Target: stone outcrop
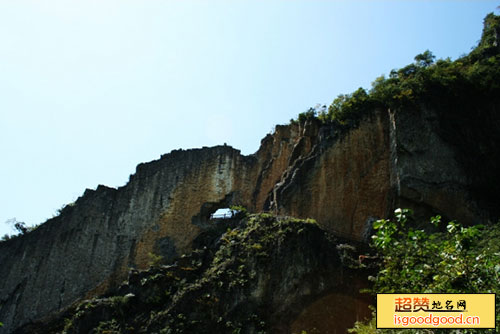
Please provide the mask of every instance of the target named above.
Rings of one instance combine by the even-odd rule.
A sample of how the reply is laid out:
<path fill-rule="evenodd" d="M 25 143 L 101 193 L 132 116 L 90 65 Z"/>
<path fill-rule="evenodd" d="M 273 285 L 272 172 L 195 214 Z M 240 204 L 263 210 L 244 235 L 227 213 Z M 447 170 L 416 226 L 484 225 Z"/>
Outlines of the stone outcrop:
<path fill-rule="evenodd" d="M 391 180 L 391 149 L 389 116 L 387 112 L 377 111 L 361 122 L 360 126 L 350 131 L 342 131 L 332 126 L 325 126 L 316 131 L 314 144 L 307 153 L 299 154 L 273 189 L 270 202 L 273 209 L 280 214 L 287 214 L 302 218 L 313 217 L 327 230 L 350 238 L 361 239 L 366 231 L 366 222 L 372 217 L 385 217 L 390 213 L 393 206 L 393 190 L 395 186 Z M 297 147 L 309 139 L 305 136 L 299 140 Z"/>
<path fill-rule="evenodd" d="M 127 281 L 111 295 L 86 301 L 50 321 L 28 325 L 16 332 L 38 334 L 60 333 L 64 330 L 69 334 L 114 332 L 119 333 L 158 333 L 162 332 L 183 333 L 287 333 L 316 332 L 320 329 L 342 332 L 355 321 L 370 314 L 368 307 L 372 300 L 368 295 L 360 296 L 359 289 L 366 286 L 364 278 L 372 271 L 353 267 L 352 263 L 357 263 L 357 254 L 351 252 L 353 248 L 330 236 L 311 222 L 262 214 L 218 223 L 225 227 L 217 237 L 217 242 L 195 250 L 179 259 L 175 265 L 153 267 L 146 271 L 131 271 Z M 302 305 L 311 305 L 302 312 Z M 312 311 L 316 317 L 307 316 Z"/>
<path fill-rule="evenodd" d="M 210 224 L 209 217 L 215 210 L 235 204 L 242 205 L 253 211 L 261 211 L 267 195 L 287 165 L 288 158 L 299 134 L 299 126 L 278 127 L 275 134 L 265 138 L 258 153 L 251 156 L 242 156 L 238 150 L 225 146 L 184 151 L 178 150 L 163 156 L 157 161 L 139 165 L 126 186 L 116 189 L 100 186 L 95 190 L 88 190 L 73 204 L 66 206 L 59 216 L 49 220 L 31 233 L 0 244 L 0 318 L 5 325 L 0 331 L 5 332 L 17 325 L 37 319 L 65 307 L 82 298 L 102 293 L 123 280 L 131 267 L 145 268 L 149 265 L 150 253 L 162 255 L 167 262 L 190 249 L 192 240 Z"/>
<path fill-rule="evenodd" d="M 58 216 L 49 220 L 34 231 L 0 244 L 0 319 L 5 325 L 0 331 L 6 333 L 19 325 L 45 317 L 78 301 L 105 292 L 121 283 L 131 268 L 143 269 L 148 266 L 151 254 L 162 255 L 167 262 L 190 250 L 194 239 L 211 225 L 210 214 L 218 209 L 234 205 L 242 205 L 252 212 L 266 211 L 303 218 L 312 217 L 326 230 L 354 240 L 364 240 L 369 232 L 370 223 L 375 217 L 388 217 L 396 206 L 412 207 L 425 216 L 436 213 L 467 223 L 498 218 L 489 212 L 487 203 L 473 200 L 476 169 L 467 167 L 462 160 L 463 148 L 442 134 L 443 122 L 436 111 L 423 106 L 418 110 L 376 110 L 363 118 L 355 128 L 341 129 L 314 120 L 277 127 L 274 133 L 265 137 L 255 155 L 245 156 L 229 146 L 174 151 L 152 162 L 139 165 L 127 185 L 117 189 L 100 186 L 95 190 L 88 190 L 73 204 L 66 206 Z M 493 163 L 483 168 L 482 173 L 495 174 Z"/>

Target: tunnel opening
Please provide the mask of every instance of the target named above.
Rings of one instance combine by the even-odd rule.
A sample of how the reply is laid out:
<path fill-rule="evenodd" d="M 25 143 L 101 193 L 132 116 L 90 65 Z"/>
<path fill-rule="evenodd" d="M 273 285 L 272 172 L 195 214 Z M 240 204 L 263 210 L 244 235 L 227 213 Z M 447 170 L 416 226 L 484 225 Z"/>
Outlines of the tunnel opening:
<path fill-rule="evenodd" d="M 203 229 L 211 228 L 215 224 L 225 221 L 231 220 L 237 217 L 238 210 L 232 210 L 231 207 L 236 204 L 236 199 L 237 195 L 233 192 L 228 194 L 218 202 L 207 202 L 203 203 L 198 214 L 192 217 L 192 223 L 197 226 Z"/>
<path fill-rule="evenodd" d="M 210 215 L 210 220 L 213 221 L 220 219 L 230 219 L 235 217 L 239 211 L 229 208 L 220 208 Z"/>
<path fill-rule="evenodd" d="M 216 247 L 216 245 L 221 236 L 226 232 L 228 228 L 235 228 L 242 217 L 239 210 L 232 209 L 232 207 L 238 203 L 237 198 L 239 197 L 234 193 L 230 193 L 218 202 L 207 202 L 203 203 L 198 214 L 192 217 L 192 224 L 193 224 L 201 228 L 200 234 L 193 240 L 193 248 Z"/>

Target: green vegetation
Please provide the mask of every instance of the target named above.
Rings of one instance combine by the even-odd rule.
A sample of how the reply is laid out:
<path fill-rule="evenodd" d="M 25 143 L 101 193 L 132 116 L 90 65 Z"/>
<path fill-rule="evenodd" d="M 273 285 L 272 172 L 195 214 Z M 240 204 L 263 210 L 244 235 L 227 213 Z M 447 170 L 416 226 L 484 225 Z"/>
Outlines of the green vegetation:
<path fill-rule="evenodd" d="M 361 118 L 378 108 L 389 109 L 396 111 L 404 107 L 408 108 L 417 107 L 423 104 L 436 107 L 454 112 L 456 108 L 461 109 L 467 108 L 481 100 L 500 96 L 500 57 L 498 47 L 497 35 L 500 25 L 500 17 L 491 13 L 485 18 L 483 35 L 480 43 L 470 54 L 454 61 L 449 59 L 435 61 L 435 56 L 428 50 L 416 56 L 413 63 L 398 70 L 392 70 L 388 78 L 381 76 L 372 83 L 372 88 L 368 91 L 361 88 L 350 94 L 339 95 L 326 110 L 314 107 L 298 115 L 297 121 L 302 123 L 311 118 L 316 118 L 325 123 L 332 123 L 342 127 L 349 127 L 356 126 Z"/>
<path fill-rule="evenodd" d="M 279 293 L 273 295 L 277 287 L 281 287 L 288 277 L 283 271 L 292 267 L 295 274 L 291 288 L 293 292 L 289 298 L 297 298 L 294 286 L 310 279 L 311 271 L 321 269 L 320 276 L 332 263 L 330 270 L 337 270 L 333 260 L 337 258 L 335 250 L 336 244 L 317 225 L 313 219 L 304 220 L 285 217 L 277 217 L 267 213 L 247 215 L 243 207 L 231 207 L 239 215 L 246 214 L 243 218 L 219 233 L 215 240 L 210 240 L 191 253 L 180 256 L 175 262 L 168 265 L 150 267 L 147 271 L 132 270 L 129 274 L 129 280 L 117 289 L 117 293 L 83 302 L 45 327 L 52 328 L 45 333 L 136 333 L 244 333 L 250 328 L 256 333 L 272 333 L 272 321 L 277 321 L 270 317 L 274 309 L 267 303 L 276 302 L 272 298 L 283 298 Z M 316 253 L 323 250 L 321 258 L 317 262 Z M 257 293 L 264 293 L 261 297 L 249 298 Z M 159 259 L 157 255 L 150 254 L 153 260 Z M 310 247 L 316 250 L 307 253 Z"/>
<path fill-rule="evenodd" d="M 240 205 L 234 205 L 229 208 L 231 212 L 231 217 L 236 218 L 242 218 L 247 216 L 248 214 L 248 210 L 244 207 Z"/>
<path fill-rule="evenodd" d="M 16 233 L 9 235 L 10 234 L 5 234 L 0 238 L 0 242 L 7 241 L 29 233 L 35 230 L 43 224 L 43 223 L 33 225 L 29 226 L 24 222 L 17 221 L 15 217 L 6 221 L 4 223 L 13 227 Z M 53 218 L 57 217 L 74 207 L 75 203 L 74 202 L 63 206 L 59 209 L 56 212 L 52 217 Z"/>
<path fill-rule="evenodd" d="M 412 211 L 399 209 L 395 211 L 395 221 L 389 220 L 379 220 L 374 223 L 375 234 L 372 245 L 378 253 L 382 261 L 380 270 L 374 280 L 373 293 L 492 293 L 500 291 L 500 245 L 498 241 L 500 234 L 500 223 L 489 226 L 478 225 L 466 227 L 452 221 L 443 226 L 440 216 L 432 217 L 427 229 L 436 232 L 430 233 L 422 229 L 413 228 L 414 223 L 410 224 Z M 367 323 L 358 323 L 352 332 L 362 334 L 375 332 L 375 320 L 373 319 Z M 496 307 L 497 325 L 497 332 L 500 322 L 500 296 L 497 295 Z M 446 231 L 440 232 L 436 231 L 443 228 L 444 226 Z"/>
<path fill-rule="evenodd" d="M 21 222 L 16 220 L 16 218 L 13 218 L 6 221 L 5 220 L 5 224 L 12 226 L 15 229 L 16 233 L 11 235 L 7 234 L 3 235 L 0 239 L 0 242 L 7 241 L 13 239 L 31 232 L 38 228 L 41 224 L 39 224 L 31 226 L 27 226 L 25 222 Z"/>
<path fill-rule="evenodd" d="M 315 263 L 323 270 L 335 257 L 328 258 L 335 250 L 333 241 L 326 237 L 313 220 L 301 220 L 283 217 L 277 218 L 270 214 L 248 215 L 246 209 L 240 206 L 231 206 L 232 217 L 245 219 L 232 225 L 218 225 L 224 228 L 202 240 L 207 242 L 190 254 L 181 256 L 175 264 L 159 266 L 165 260 L 160 256 L 149 252 L 151 268 L 145 272 L 131 271 L 128 282 L 117 289 L 116 295 L 85 302 L 67 314 L 71 318 L 57 321 L 55 325 L 65 333 L 92 330 L 97 333 L 127 333 L 135 331 L 164 333 L 225 332 L 239 333 L 245 328 L 253 328 L 258 334 L 272 331 L 268 301 L 252 297 L 264 291 L 257 283 L 265 282 L 271 287 L 282 287 L 287 277 L 280 276 L 287 265 L 296 269 L 302 266 L 303 272 L 294 272 L 298 276 L 305 274 L 310 278 L 311 259 L 325 261 Z M 350 94 L 337 96 L 329 107 L 316 106 L 299 115 L 292 123 L 303 123 L 312 120 L 344 129 L 357 126 L 362 118 L 379 109 L 389 109 L 396 113 L 403 109 L 415 112 L 427 108 L 438 110 L 438 127 L 443 138 L 460 146 L 468 172 L 479 186 L 478 193 L 496 199 L 500 189 L 497 180 L 481 172 L 484 165 L 490 172 L 498 166 L 500 155 L 495 146 L 500 140 L 497 124 L 482 116 L 491 115 L 500 102 L 500 60 L 499 45 L 500 17 L 491 14 L 486 17 L 481 42 L 471 53 L 456 60 L 439 60 L 428 50 L 416 56 L 413 63 L 376 79 L 368 91 L 361 88 Z M 412 212 L 407 209 L 397 209 L 393 220 L 383 219 L 375 222 L 372 246 L 377 253 L 380 267 L 373 279 L 372 293 L 488 293 L 500 291 L 500 223 L 488 226 L 463 226 L 453 221 L 444 224 L 440 216 L 432 217 L 427 225 L 420 228 L 412 220 Z M 336 249 L 345 268 L 358 268 L 366 265 L 350 255 L 356 250 L 351 245 L 337 245 Z M 350 333 L 367 334 L 378 332 L 373 318 L 365 322 L 358 322 Z M 481 130 L 486 136 L 469 135 L 467 127 Z M 294 287 L 305 281 L 292 277 L 288 284 Z M 497 295 L 497 324 L 500 324 L 500 301 Z M 24 225 L 18 225 L 20 233 L 30 232 Z M 269 288 L 266 293 L 276 298 L 275 289 Z M 70 205 L 57 212 L 61 214 L 72 209 Z M 395 329 L 380 332 L 397 333 Z"/>
<path fill-rule="evenodd" d="M 149 252 L 148 255 L 149 261 L 148 261 L 150 266 L 157 266 L 161 265 L 164 261 L 164 260 L 163 256 L 155 254 L 156 253 Z"/>

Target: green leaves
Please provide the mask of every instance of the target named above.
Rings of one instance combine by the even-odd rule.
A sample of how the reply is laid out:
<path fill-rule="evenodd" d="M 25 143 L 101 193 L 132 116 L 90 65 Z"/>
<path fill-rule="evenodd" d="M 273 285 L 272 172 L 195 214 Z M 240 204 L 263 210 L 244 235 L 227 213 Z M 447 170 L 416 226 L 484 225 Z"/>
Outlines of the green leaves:
<path fill-rule="evenodd" d="M 408 220 L 408 217 L 413 214 L 412 210 L 408 209 L 401 209 L 399 208 L 395 210 L 396 223 L 385 219 L 378 220 L 374 222 L 373 227 L 376 231 L 376 234 L 372 236 L 372 240 L 375 247 L 381 250 L 384 250 L 388 247 L 392 247 L 393 243 L 397 243 L 397 240 L 401 238 L 401 230 L 405 225 Z M 416 235 L 413 231 L 411 237 L 415 237 Z"/>
<path fill-rule="evenodd" d="M 399 224 L 400 224 L 402 228 L 407 221 L 408 219 L 408 216 L 412 216 L 413 215 L 413 211 L 410 209 L 403 209 L 399 208 L 394 211 L 397 220 Z"/>
<path fill-rule="evenodd" d="M 298 122 L 300 123 L 304 123 L 308 120 L 316 118 L 317 114 L 317 113 L 316 109 L 311 107 L 305 112 L 299 114 L 298 117 Z"/>
<path fill-rule="evenodd" d="M 361 86 L 360 88 L 351 94 L 345 95 L 339 95 L 332 103 L 329 107 L 327 116 L 329 120 L 336 122 L 341 125 L 356 125 L 361 116 L 369 112 L 375 107 L 376 103 L 372 96 L 367 93 Z"/>
<path fill-rule="evenodd" d="M 382 266 L 376 277 L 373 292 L 380 293 L 389 293 L 393 292 L 404 293 L 483 293 L 500 291 L 500 244 L 498 240 L 500 236 L 500 222 L 494 225 L 488 226 L 478 225 L 466 227 L 454 221 L 449 222 L 446 226 L 446 232 L 429 233 L 421 229 L 414 229 L 409 222 L 412 218 L 412 210 L 398 209 L 395 212 L 395 220 L 377 220 L 373 226 L 376 231 L 372 241 L 372 246 L 376 249 L 383 261 Z M 430 224 L 438 227 L 441 223 L 441 216 L 430 217 Z M 500 321 L 500 304 L 497 300 L 497 313 Z"/>
<path fill-rule="evenodd" d="M 390 221 L 383 219 L 380 220 L 378 220 L 374 222 L 373 227 L 376 231 L 377 230 L 381 228 Z"/>
<path fill-rule="evenodd" d="M 394 236 L 397 230 L 397 225 L 389 220 L 381 219 L 383 220 L 378 220 L 374 223 L 373 228 L 377 230 L 376 234 L 372 236 L 372 240 L 375 247 L 382 250 L 386 249 L 386 247 L 390 246 L 393 241 Z"/>
<path fill-rule="evenodd" d="M 417 65 L 418 66 L 423 67 L 427 67 L 434 63 L 434 59 L 436 58 L 432 53 L 431 51 L 427 50 L 423 53 L 418 55 L 414 58 Z"/>
<path fill-rule="evenodd" d="M 439 215 L 435 216 L 430 218 L 430 223 L 436 227 L 438 227 L 441 223 L 441 218 L 443 218 Z"/>

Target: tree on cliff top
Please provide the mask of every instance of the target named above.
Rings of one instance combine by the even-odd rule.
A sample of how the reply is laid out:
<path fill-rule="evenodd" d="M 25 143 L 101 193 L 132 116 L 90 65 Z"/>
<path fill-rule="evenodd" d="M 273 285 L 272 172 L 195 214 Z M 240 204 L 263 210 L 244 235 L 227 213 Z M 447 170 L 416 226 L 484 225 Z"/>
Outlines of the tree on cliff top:
<path fill-rule="evenodd" d="M 435 61 L 435 57 L 429 49 L 415 56 L 414 62 L 400 69 L 392 70 L 388 78 L 382 76 L 373 81 L 372 88 L 368 92 L 361 88 L 350 94 L 342 94 L 335 98 L 329 107 L 327 113 L 315 113 L 314 107 L 299 115 L 299 121 L 312 117 L 316 117 L 324 123 L 332 123 L 342 126 L 356 126 L 363 115 L 369 114 L 378 108 L 389 109 L 396 111 L 402 108 L 417 106 L 422 103 L 447 108 L 453 111 L 457 105 L 467 109 L 470 104 L 477 104 L 500 95 L 500 16 L 490 13 L 484 18 L 484 26 L 480 43 L 471 53 L 452 62 L 449 58 Z"/>

